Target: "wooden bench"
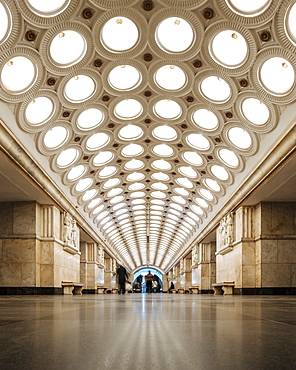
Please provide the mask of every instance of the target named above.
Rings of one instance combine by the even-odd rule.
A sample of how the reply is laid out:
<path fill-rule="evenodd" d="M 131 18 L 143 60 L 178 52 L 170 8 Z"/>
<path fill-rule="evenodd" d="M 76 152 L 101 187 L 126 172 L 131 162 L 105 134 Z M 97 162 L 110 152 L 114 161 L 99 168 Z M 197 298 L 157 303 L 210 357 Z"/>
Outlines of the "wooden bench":
<path fill-rule="evenodd" d="M 191 286 L 193 287 L 188 287 L 189 293 L 192 294 L 199 294 L 199 286 Z"/>
<path fill-rule="evenodd" d="M 233 288 L 235 284 L 233 281 L 231 282 L 224 282 L 216 283 L 212 284 L 212 286 L 214 290 L 214 295 L 233 295 Z"/>
<path fill-rule="evenodd" d="M 101 286 L 97 286 L 97 293 L 99 294 L 103 294 L 107 293 L 108 288 L 106 287 Z"/>
<path fill-rule="evenodd" d="M 66 295 L 72 295 L 72 294 L 76 295 L 80 295 L 82 294 L 83 284 L 73 282 L 63 281 L 62 282 L 63 294 Z"/>

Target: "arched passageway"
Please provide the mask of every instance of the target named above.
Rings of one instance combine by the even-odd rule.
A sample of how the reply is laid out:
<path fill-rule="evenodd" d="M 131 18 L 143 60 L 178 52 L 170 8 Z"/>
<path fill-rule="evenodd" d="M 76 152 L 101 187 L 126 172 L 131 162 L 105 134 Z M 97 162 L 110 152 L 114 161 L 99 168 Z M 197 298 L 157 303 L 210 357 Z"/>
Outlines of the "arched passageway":
<path fill-rule="evenodd" d="M 139 270 L 134 274 L 133 283 L 133 291 L 135 292 L 139 292 L 146 293 L 146 283 L 145 278 L 146 276 L 149 272 L 150 271 L 153 276 L 153 280 L 157 282 L 157 285 L 153 288 L 153 292 L 155 293 L 162 292 L 162 288 L 163 284 L 162 283 L 163 275 L 157 270 L 153 268 L 147 267 L 146 267 Z"/>

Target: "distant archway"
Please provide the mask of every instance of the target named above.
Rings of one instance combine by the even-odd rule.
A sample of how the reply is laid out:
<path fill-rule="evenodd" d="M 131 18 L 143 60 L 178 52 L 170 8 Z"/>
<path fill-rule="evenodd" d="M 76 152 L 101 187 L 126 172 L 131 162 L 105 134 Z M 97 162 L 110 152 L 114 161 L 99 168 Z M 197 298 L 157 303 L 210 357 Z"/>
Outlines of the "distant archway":
<path fill-rule="evenodd" d="M 162 291 L 162 281 L 163 277 L 162 273 L 157 270 L 157 269 L 150 267 L 145 267 L 138 270 L 138 271 L 134 273 L 134 277 L 133 281 L 134 285 L 137 283 L 141 284 L 141 292 L 145 293 L 146 291 L 145 277 L 148 273 L 149 270 L 155 277 L 158 283 L 158 287 L 157 291 L 159 292 Z"/>

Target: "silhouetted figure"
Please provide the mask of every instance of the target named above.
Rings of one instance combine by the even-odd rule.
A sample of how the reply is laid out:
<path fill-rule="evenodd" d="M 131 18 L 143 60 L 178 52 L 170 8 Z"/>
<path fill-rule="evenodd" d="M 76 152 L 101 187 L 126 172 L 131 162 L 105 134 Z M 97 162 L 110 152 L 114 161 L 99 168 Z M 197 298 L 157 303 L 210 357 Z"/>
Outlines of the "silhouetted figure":
<path fill-rule="evenodd" d="M 174 284 L 172 281 L 171 284 L 168 290 L 168 291 L 170 294 L 172 290 L 175 289 Z"/>
<path fill-rule="evenodd" d="M 147 276 L 146 274 L 146 287 L 147 293 L 152 293 L 152 289 L 153 273 L 152 275 L 149 269 Z"/>
<path fill-rule="evenodd" d="M 125 294 L 125 284 L 128 277 L 128 275 L 125 268 L 121 265 L 117 270 L 118 280 L 118 293 L 119 295 L 122 291 L 122 294 Z"/>

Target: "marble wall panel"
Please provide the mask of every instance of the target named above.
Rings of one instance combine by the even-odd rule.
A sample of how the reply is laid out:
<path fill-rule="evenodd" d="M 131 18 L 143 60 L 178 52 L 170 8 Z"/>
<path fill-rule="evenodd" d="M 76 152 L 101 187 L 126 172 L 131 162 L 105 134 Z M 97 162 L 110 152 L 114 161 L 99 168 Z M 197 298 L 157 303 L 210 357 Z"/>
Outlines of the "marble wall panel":
<path fill-rule="evenodd" d="M 242 268 L 242 287 L 245 288 L 254 288 L 256 285 L 256 270 L 254 265 L 244 265 Z"/>
<path fill-rule="evenodd" d="M 296 231 L 295 216 L 295 203 L 289 202 L 275 202 L 273 203 L 261 203 L 261 208 L 262 216 L 261 220 L 262 226 L 262 234 L 269 235 L 295 235 Z"/>
<path fill-rule="evenodd" d="M 24 262 L 36 262 L 36 241 L 33 239 L 4 239 L 3 242 L 3 256 L 2 261 L 7 262 L 21 263 Z"/>
<path fill-rule="evenodd" d="M 256 250 L 255 243 L 253 242 L 243 242 L 242 245 L 242 264 L 245 265 L 251 265 L 255 266 L 256 258 Z"/>
<path fill-rule="evenodd" d="M 53 264 L 54 262 L 54 242 L 52 241 L 42 241 L 40 247 L 40 263 L 43 264 Z"/>
<path fill-rule="evenodd" d="M 262 240 L 261 243 L 261 262 L 264 263 L 277 263 L 277 257 L 278 253 L 277 248 L 277 240 Z"/>
<path fill-rule="evenodd" d="M 11 235 L 13 232 L 13 216 L 12 218 L 13 212 L 13 203 L 9 202 L 1 202 L 0 205 L 0 234 L 7 235 Z"/>
<path fill-rule="evenodd" d="M 296 240 L 278 240 L 277 246 L 278 252 L 278 262 L 281 263 L 290 263 L 295 262 L 296 264 Z"/>
<path fill-rule="evenodd" d="M 261 204 L 259 204 L 254 207 L 254 220 L 253 218 L 254 226 L 254 233 L 255 237 L 257 237 L 261 235 L 261 231 L 262 225 L 261 220 L 262 218 L 261 211 L 262 213 Z"/>
<path fill-rule="evenodd" d="M 21 285 L 19 286 L 28 287 L 40 286 L 40 277 L 39 273 L 37 277 L 36 270 L 36 263 L 25 263 L 25 262 L 21 264 Z"/>
<path fill-rule="evenodd" d="M 201 272 L 200 268 L 193 268 L 192 271 L 192 284 L 193 286 L 198 285 L 202 284 L 201 283 Z"/>
<path fill-rule="evenodd" d="M 0 284 L 1 286 L 14 287 L 21 286 L 21 264 L 19 263 L 5 262 L 0 262 L 0 272 L 1 270 L 0 279 Z"/>
<path fill-rule="evenodd" d="M 105 269 L 101 268 L 96 267 L 95 274 L 95 285 L 101 285 L 105 286 L 105 278 L 104 280 L 105 276 L 104 270 Z M 130 281 L 132 281 L 132 278 L 130 278 Z"/>
<path fill-rule="evenodd" d="M 54 285 L 54 266 L 55 265 L 47 263 L 49 264 L 42 264 L 40 267 L 40 286 L 43 287 L 53 287 Z"/>
<path fill-rule="evenodd" d="M 296 287 L 296 263 L 293 263 L 291 267 L 292 279 L 292 287 Z"/>
<path fill-rule="evenodd" d="M 292 264 L 262 264 L 262 287 L 291 287 L 292 285 Z"/>
<path fill-rule="evenodd" d="M 24 234 L 36 234 L 36 202 L 15 202 L 13 208 L 13 234 L 21 235 Z"/>

